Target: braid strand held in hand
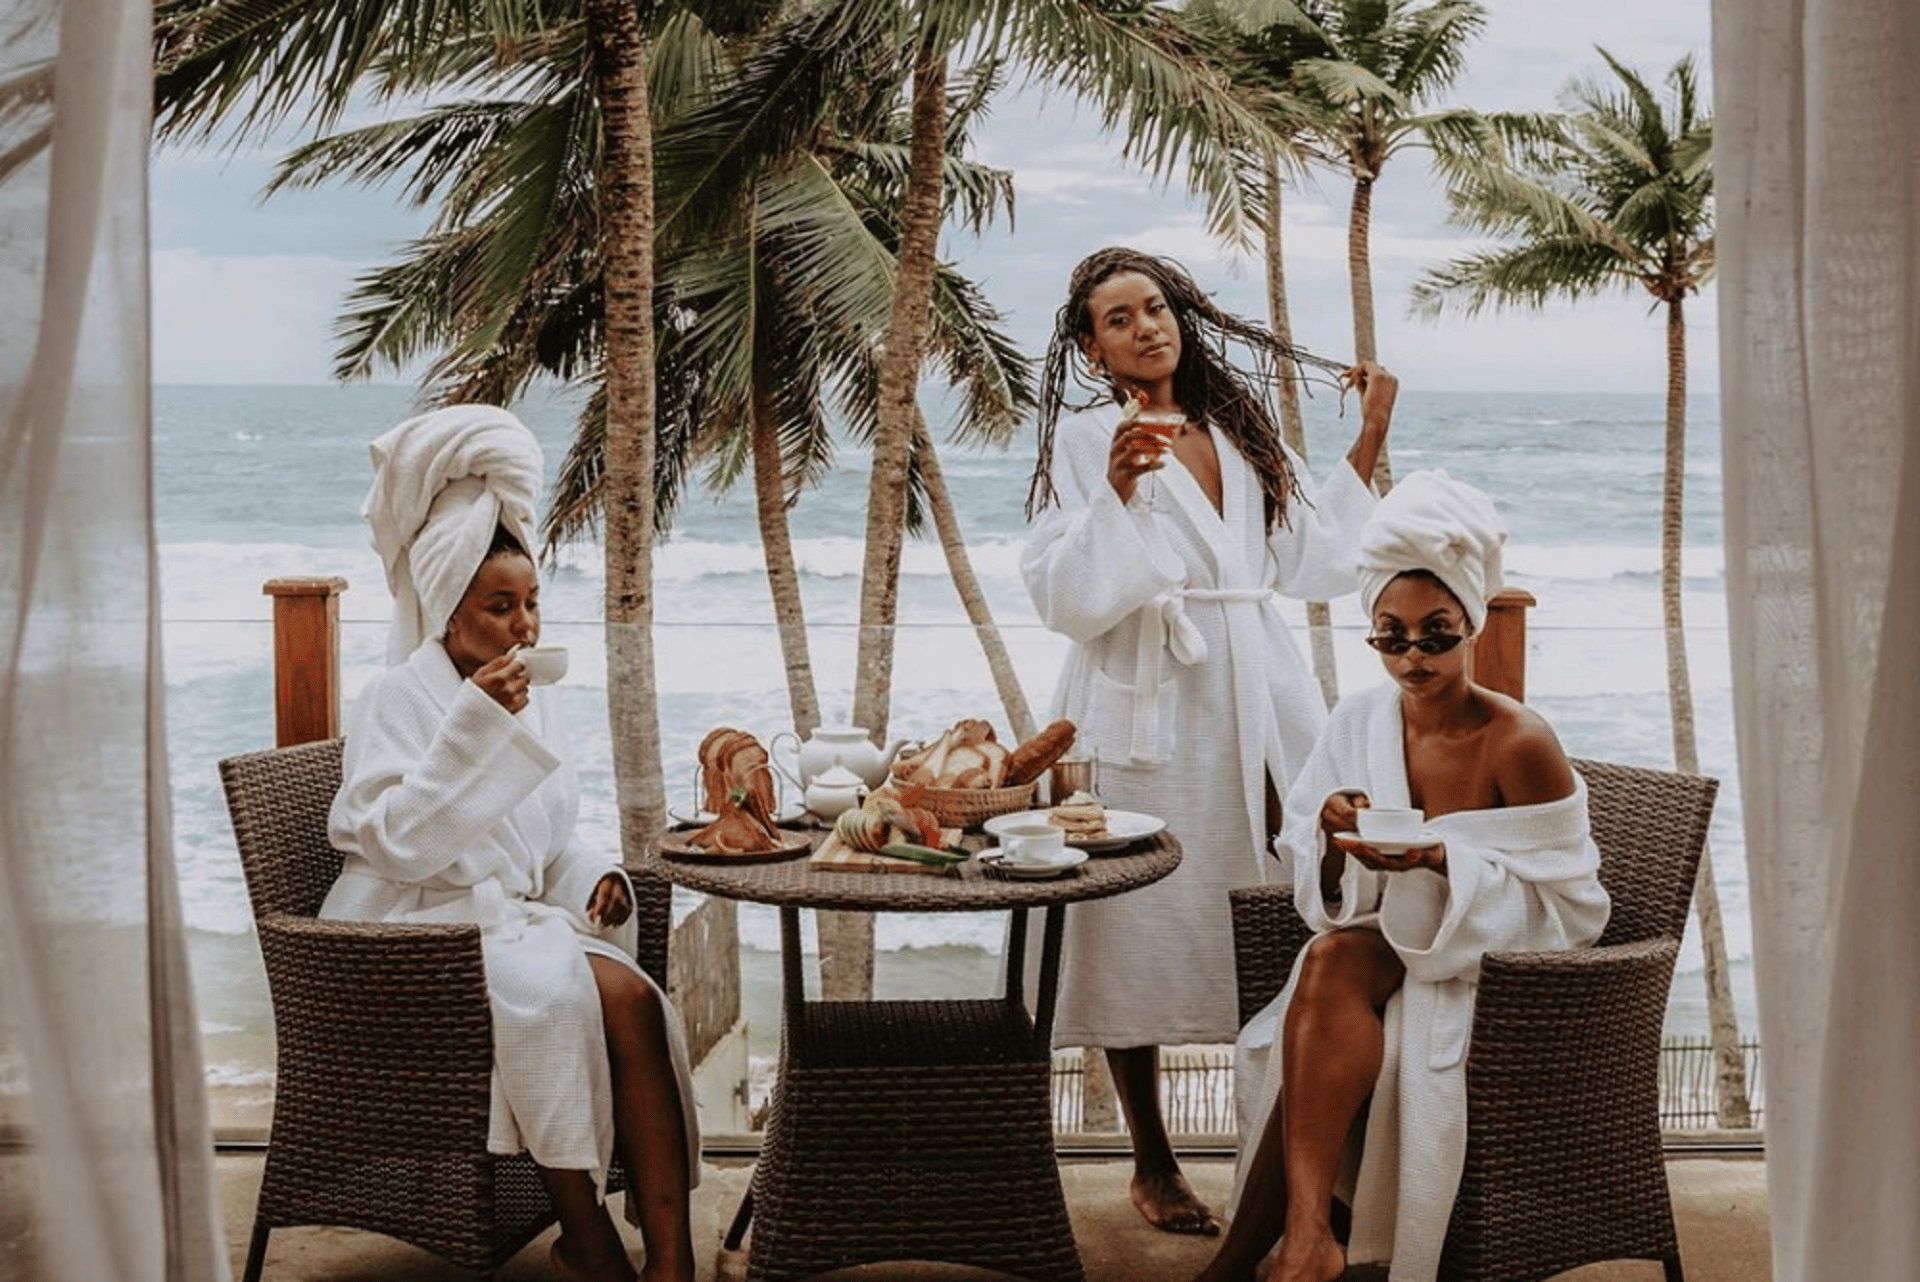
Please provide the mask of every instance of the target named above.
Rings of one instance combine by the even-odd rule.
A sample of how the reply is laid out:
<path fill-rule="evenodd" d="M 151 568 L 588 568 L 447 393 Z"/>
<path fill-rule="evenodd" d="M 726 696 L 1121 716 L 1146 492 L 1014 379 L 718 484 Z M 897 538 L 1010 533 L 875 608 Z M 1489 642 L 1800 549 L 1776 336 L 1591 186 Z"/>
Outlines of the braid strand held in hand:
<path fill-rule="evenodd" d="M 1084 410 L 1107 398 L 1120 404 L 1124 391 L 1105 379 L 1094 381 L 1079 361 L 1093 326 L 1087 303 L 1094 288 L 1118 273 L 1135 271 L 1157 284 L 1178 321 L 1182 351 L 1174 376 L 1173 397 L 1190 416 L 1213 427 L 1233 443 L 1261 479 L 1268 528 L 1286 523 L 1288 503 L 1301 494 L 1268 404 L 1259 390 L 1276 385 L 1282 360 L 1337 373 L 1345 367 L 1292 346 L 1259 325 L 1218 308 L 1177 262 L 1126 248 L 1101 249 L 1081 262 L 1070 276 L 1068 298 L 1058 312 L 1045 356 L 1041 380 L 1037 460 L 1027 499 L 1028 519 L 1057 500 L 1050 476 L 1055 430 L 1061 409 Z M 1066 403 L 1068 374 L 1095 395 L 1083 403 Z M 1235 364 L 1228 351 L 1233 342 L 1247 349 L 1253 365 L 1251 373 Z"/>

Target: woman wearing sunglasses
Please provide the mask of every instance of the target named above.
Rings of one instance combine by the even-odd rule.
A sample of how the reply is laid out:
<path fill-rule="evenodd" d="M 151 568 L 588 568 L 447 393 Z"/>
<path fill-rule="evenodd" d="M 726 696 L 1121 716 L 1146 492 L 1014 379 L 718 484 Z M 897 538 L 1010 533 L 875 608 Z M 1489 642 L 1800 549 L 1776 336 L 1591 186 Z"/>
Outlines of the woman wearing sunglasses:
<path fill-rule="evenodd" d="M 1489 950 L 1579 948 L 1598 939 L 1610 911 L 1588 825 L 1585 790 L 1549 725 L 1530 708 L 1472 682 L 1472 654 L 1489 598 L 1500 586 L 1504 524 L 1487 495 L 1438 471 L 1406 477 L 1378 506 L 1361 534 L 1360 597 L 1390 683 L 1348 697 L 1337 707 L 1289 792 L 1277 853 L 1294 869 L 1296 906 L 1315 932 L 1281 995 L 1243 1030 L 1236 1050 L 1243 1140 L 1230 1228 L 1199 1282 L 1250 1279 L 1272 1251 L 1266 1282 L 1329 1282 L 1354 1263 L 1390 1261 L 1392 1282 L 1434 1278 L 1465 1151 L 1464 1061 L 1480 957 Z M 1374 805 L 1423 810 L 1427 827 L 1413 843 L 1369 844 L 1353 836 L 1359 811 Z M 1329 1218 L 1336 1192 L 1352 1207 L 1352 1232 L 1343 1249 Z M 1354 1122 L 1369 1099 L 1362 1142 L 1350 1146 Z"/>

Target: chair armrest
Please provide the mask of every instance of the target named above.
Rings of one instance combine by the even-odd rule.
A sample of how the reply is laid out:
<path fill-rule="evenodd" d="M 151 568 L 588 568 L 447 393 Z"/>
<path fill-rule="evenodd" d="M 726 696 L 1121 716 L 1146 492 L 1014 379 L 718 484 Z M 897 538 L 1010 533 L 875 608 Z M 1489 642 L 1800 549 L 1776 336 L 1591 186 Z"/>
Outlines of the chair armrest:
<path fill-rule="evenodd" d="M 1467 1065 L 1470 1112 L 1475 1095 L 1502 1097 L 1498 1113 L 1521 1127 L 1548 1115 L 1512 1104 L 1530 1099 L 1578 1097 L 1585 1101 L 1580 1111 L 1591 1112 L 1615 1129 L 1649 1122 L 1657 1138 L 1660 1043 L 1678 943 L 1669 938 L 1582 949 L 1535 952 L 1491 952 L 1483 958 Z"/>
<path fill-rule="evenodd" d="M 1238 888 L 1229 892 L 1236 964 L 1239 1022 L 1242 1028 L 1280 993 L 1290 975 L 1298 952 L 1314 934 L 1296 910 L 1291 886 L 1267 885 Z"/>
<path fill-rule="evenodd" d="M 326 1133 L 331 1145 L 378 1154 L 423 1141 L 432 1149 L 457 1151 L 485 1137 L 491 1102 L 491 1016 L 478 926 L 345 922 L 269 913 L 257 923 L 275 1016 L 278 1057 L 274 1127 Z"/>

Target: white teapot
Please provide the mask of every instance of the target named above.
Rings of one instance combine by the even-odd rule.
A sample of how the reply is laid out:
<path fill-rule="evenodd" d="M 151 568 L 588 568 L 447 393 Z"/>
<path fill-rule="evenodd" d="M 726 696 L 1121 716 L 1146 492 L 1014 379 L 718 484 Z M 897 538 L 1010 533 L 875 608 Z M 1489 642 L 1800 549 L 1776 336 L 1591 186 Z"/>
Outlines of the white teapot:
<path fill-rule="evenodd" d="M 846 767 L 837 762 L 816 776 L 804 789 L 805 804 L 808 811 L 824 820 L 832 821 L 844 812 L 859 806 L 864 800 L 868 790 L 862 779 Z"/>
<path fill-rule="evenodd" d="M 840 765 L 855 775 L 871 790 L 884 784 L 895 755 L 907 740 L 903 737 L 880 747 L 873 744 L 866 728 L 842 725 L 834 726 L 822 725 L 802 744 L 794 733 L 784 731 L 771 737 L 769 748 L 774 763 L 795 787 L 804 793 L 815 778 L 835 765 Z M 791 743 L 794 757 L 792 770 L 778 760 L 778 753 L 784 741 Z"/>

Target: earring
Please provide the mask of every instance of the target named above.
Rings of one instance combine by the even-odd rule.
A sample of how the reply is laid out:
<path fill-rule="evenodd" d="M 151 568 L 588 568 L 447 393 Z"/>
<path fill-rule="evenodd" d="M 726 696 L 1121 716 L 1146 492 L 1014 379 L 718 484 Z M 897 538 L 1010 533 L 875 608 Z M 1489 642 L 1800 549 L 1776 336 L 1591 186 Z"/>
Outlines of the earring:
<path fill-rule="evenodd" d="M 1103 360 L 1097 356 L 1089 357 L 1088 366 L 1090 375 L 1096 378 L 1105 378 L 1107 372 Z"/>

